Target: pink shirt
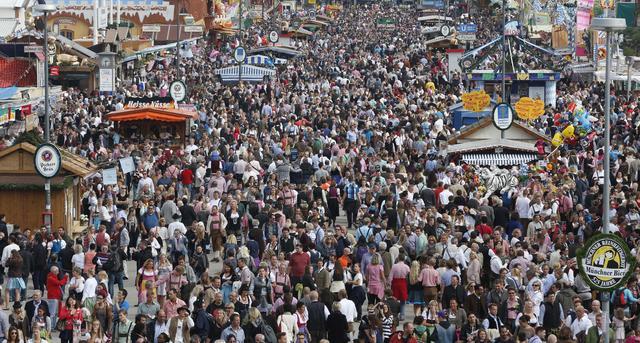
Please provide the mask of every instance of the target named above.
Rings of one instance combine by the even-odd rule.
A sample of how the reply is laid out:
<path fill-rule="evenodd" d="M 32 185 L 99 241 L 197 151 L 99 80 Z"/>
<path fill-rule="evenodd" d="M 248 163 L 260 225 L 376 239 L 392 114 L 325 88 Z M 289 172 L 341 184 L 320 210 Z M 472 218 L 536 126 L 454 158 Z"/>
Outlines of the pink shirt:
<path fill-rule="evenodd" d="M 420 280 L 422 280 L 422 283 L 423 287 L 435 287 L 441 283 L 440 275 L 433 267 L 429 266 L 427 267 L 421 271 L 420 276 Z"/>
<path fill-rule="evenodd" d="M 391 284 L 392 279 L 406 279 L 407 276 L 410 272 L 410 267 L 403 262 L 399 262 L 401 263 L 397 263 L 392 266 L 388 277 L 388 283 Z"/>
<path fill-rule="evenodd" d="M 172 301 L 166 301 L 163 307 L 164 310 L 168 319 L 176 316 L 178 315 L 178 309 L 182 307 L 186 306 L 185 302 L 182 300 L 178 298 L 174 304 Z"/>

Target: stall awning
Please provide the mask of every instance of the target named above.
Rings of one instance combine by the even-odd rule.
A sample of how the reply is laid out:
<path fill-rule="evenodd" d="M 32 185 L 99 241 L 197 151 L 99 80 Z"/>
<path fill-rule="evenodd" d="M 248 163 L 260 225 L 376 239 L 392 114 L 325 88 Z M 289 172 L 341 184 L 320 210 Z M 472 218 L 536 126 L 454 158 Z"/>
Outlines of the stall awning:
<path fill-rule="evenodd" d="M 126 121 L 134 121 L 147 120 L 169 122 L 183 122 L 189 119 L 197 119 L 197 113 L 190 112 L 174 109 L 168 109 L 144 107 L 145 108 L 138 108 L 126 109 L 109 113 L 107 119 L 115 122 Z"/>
<path fill-rule="evenodd" d="M 462 160 L 469 164 L 483 166 L 511 166 L 525 164 L 537 159 L 537 156 L 534 154 L 463 154 Z"/>

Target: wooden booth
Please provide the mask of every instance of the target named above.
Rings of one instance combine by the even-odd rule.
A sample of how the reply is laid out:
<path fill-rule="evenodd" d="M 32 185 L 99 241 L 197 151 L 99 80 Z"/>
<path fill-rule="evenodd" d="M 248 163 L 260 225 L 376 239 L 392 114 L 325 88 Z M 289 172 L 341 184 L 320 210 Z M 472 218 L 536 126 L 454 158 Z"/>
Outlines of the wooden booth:
<path fill-rule="evenodd" d="M 0 151 L 0 212 L 6 214 L 8 223 L 18 225 L 23 229 L 27 228 L 34 229 L 42 226 L 45 201 L 44 179 L 36 172 L 34 164 L 34 155 L 37 147 L 31 143 L 23 142 Z M 64 150 L 60 149 L 62 157 L 62 166 L 58 175 L 51 179 L 51 205 L 53 216 L 53 228 L 64 227 L 70 235 L 82 231 L 81 223 L 82 177 L 95 172 L 96 167 L 87 160 Z"/>
<path fill-rule="evenodd" d="M 186 143 L 186 137 L 190 131 L 190 121 L 198 118 L 196 113 L 177 109 L 167 108 L 142 107 L 138 108 L 130 108 L 112 112 L 107 115 L 107 119 L 116 122 L 116 126 L 119 133 L 124 137 L 139 141 L 147 139 L 152 139 L 161 141 L 171 146 L 180 147 L 184 147 Z"/>

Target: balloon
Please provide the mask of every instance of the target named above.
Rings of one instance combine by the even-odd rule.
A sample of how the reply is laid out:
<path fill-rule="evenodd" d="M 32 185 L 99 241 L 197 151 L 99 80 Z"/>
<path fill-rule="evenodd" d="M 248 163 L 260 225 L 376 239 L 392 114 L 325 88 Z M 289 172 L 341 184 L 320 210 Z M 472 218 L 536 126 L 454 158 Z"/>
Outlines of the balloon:
<path fill-rule="evenodd" d="M 430 81 L 426 83 L 426 88 L 429 90 L 435 91 L 436 90 L 435 85 L 432 81 Z"/>
<path fill-rule="evenodd" d="M 568 125 L 562 132 L 562 136 L 565 138 L 571 138 L 575 137 L 574 135 L 575 129 L 573 125 Z"/>
<path fill-rule="evenodd" d="M 558 147 L 558 146 L 562 145 L 563 141 L 563 137 L 561 133 L 560 132 L 556 132 L 552 140 L 552 144 L 554 147 Z"/>

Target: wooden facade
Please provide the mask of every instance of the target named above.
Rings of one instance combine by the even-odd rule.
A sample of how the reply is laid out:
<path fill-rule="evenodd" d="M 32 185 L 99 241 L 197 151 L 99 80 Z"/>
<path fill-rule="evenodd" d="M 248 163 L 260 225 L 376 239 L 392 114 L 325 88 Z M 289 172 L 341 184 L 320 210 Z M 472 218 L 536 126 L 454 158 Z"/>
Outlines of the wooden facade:
<path fill-rule="evenodd" d="M 6 214 L 8 223 L 20 226 L 21 229 L 30 228 L 38 228 L 42 225 L 45 202 L 44 180 L 36 171 L 34 165 L 34 154 L 37 147 L 29 143 L 21 143 L 0 151 L 0 213 Z M 71 234 L 76 231 L 80 221 L 82 192 L 82 178 L 94 172 L 96 168 L 89 161 L 65 151 L 61 151 L 62 157 L 62 167 L 57 177 L 51 178 L 51 201 L 53 217 L 53 228 L 63 227 Z"/>

